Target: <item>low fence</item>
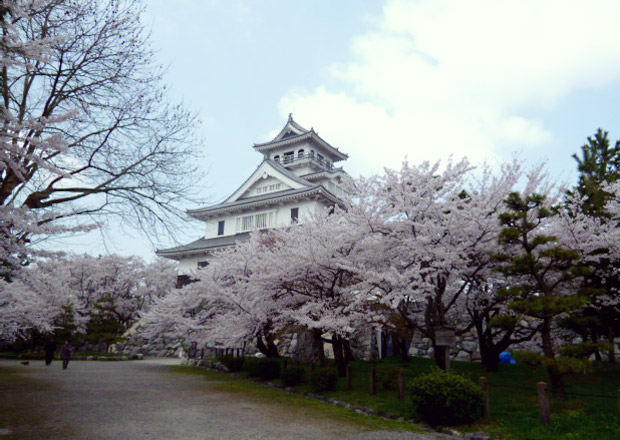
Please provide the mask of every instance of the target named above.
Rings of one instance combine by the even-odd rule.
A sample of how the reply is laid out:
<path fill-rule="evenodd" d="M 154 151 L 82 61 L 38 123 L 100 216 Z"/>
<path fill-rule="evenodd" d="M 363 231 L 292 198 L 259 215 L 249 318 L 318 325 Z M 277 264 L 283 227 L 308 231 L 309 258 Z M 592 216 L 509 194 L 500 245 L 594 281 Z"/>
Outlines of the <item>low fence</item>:
<path fill-rule="evenodd" d="M 546 382 L 538 382 L 536 388 L 537 398 L 541 422 L 545 426 L 551 424 L 551 415 L 548 386 Z M 478 382 L 481 388 L 483 395 L 483 416 L 488 417 L 491 413 L 491 404 L 488 379 L 485 377 L 480 377 Z M 620 388 L 615 395 L 595 394 L 567 392 L 564 394 L 569 397 L 588 397 L 608 399 L 616 401 L 618 406 L 618 413 L 620 417 Z M 402 400 L 405 396 L 406 385 L 404 369 L 399 369 L 397 375 L 397 388 L 398 398 Z M 370 375 L 370 382 L 369 391 L 371 395 L 377 394 L 377 368 L 372 368 Z M 346 371 L 346 386 L 348 390 L 352 390 L 353 376 L 352 366 L 348 365 Z M 524 387 L 496 384 L 495 387 L 509 388 L 522 391 L 532 391 L 531 389 Z"/>

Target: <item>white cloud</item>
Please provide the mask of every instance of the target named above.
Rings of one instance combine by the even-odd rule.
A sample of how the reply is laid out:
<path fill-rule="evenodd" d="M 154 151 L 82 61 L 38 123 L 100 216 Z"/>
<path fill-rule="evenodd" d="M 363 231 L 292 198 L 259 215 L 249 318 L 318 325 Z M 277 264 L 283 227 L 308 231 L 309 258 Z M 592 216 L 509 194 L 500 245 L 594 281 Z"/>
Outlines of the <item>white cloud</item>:
<path fill-rule="evenodd" d="M 527 117 L 530 109 L 553 110 L 568 93 L 581 89 L 608 85 L 620 80 L 620 27 L 615 23 L 620 14 L 620 2 L 601 0 L 593 2 L 523 0 L 519 2 L 500 0 L 422 0 L 418 1 L 392 0 L 386 4 L 374 30 L 352 39 L 350 63 L 329 66 L 329 83 L 310 90 L 290 90 L 279 102 L 282 115 L 294 110 L 296 120 L 303 124 L 312 124 L 329 141 L 352 155 L 347 168 L 366 174 L 380 171 L 383 165 L 396 167 L 407 154 L 411 161 L 466 155 L 474 161 L 504 157 L 515 150 L 544 147 L 554 136 L 542 121 Z"/>

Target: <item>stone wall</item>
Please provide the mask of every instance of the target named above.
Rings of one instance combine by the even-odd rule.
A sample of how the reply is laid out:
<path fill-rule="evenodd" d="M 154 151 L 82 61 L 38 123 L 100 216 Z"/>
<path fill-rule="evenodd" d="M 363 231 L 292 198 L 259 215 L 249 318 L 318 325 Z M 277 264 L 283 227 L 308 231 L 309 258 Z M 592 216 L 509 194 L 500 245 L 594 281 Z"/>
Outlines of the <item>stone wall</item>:
<path fill-rule="evenodd" d="M 477 336 L 474 332 L 470 332 L 461 337 L 457 337 L 455 345 L 451 350 L 451 359 L 467 361 L 481 361 Z M 417 356 L 430 358 L 434 356 L 432 344 L 429 338 L 425 338 L 417 331 L 412 338 L 410 348 L 408 352 L 410 356 Z M 582 338 L 570 331 L 566 330 L 556 330 L 554 334 L 556 346 L 573 345 L 583 342 Z M 512 345 L 506 350 L 510 351 L 525 350 L 537 353 L 542 354 L 542 343 L 539 336 L 535 336 L 532 340 L 517 344 Z M 614 342 L 616 344 L 616 360 L 620 362 L 620 338 L 616 338 Z M 607 360 L 607 353 L 602 353 L 603 360 Z M 521 325 L 526 326 L 527 322 L 522 322 Z"/>

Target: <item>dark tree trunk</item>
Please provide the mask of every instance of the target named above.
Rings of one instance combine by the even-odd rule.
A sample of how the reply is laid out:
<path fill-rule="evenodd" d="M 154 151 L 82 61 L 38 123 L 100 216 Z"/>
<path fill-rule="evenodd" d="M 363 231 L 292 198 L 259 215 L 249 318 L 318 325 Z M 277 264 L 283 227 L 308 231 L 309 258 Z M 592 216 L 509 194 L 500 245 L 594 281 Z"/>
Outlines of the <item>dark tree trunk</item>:
<path fill-rule="evenodd" d="M 434 357 L 435 361 L 439 368 L 445 371 L 446 371 L 447 366 L 446 357 L 447 351 L 446 347 L 433 345 L 434 353 Z"/>
<path fill-rule="evenodd" d="M 391 333 L 391 338 L 393 350 L 393 355 L 397 356 L 401 356 L 402 355 L 399 335 L 396 333 Z"/>
<path fill-rule="evenodd" d="M 338 372 L 339 377 L 346 377 L 346 363 L 343 351 L 343 347 L 342 338 L 334 335 L 331 340 L 332 348 L 333 348 L 334 358 Z"/>
<path fill-rule="evenodd" d="M 566 397 L 562 374 L 560 373 L 556 364 L 552 363 L 547 367 L 547 371 L 550 377 L 552 392 L 553 396 L 559 399 L 563 399 Z"/>
<path fill-rule="evenodd" d="M 277 347 L 273 341 L 274 340 L 268 339 L 267 340 L 267 346 L 268 350 L 267 357 L 270 357 L 275 358 L 280 357 Z"/>
<path fill-rule="evenodd" d="M 347 366 L 352 360 L 353 362 L 354 358 L 351 348 L 349 340 L 343 340 L 343 347 L 345 359 Z"/>
<path fill-rule="evenodd" d="M 30 344 L 31 342 L 31 350 L 33 353 L 35 352 L 40 340 L 41 335 L 39 331 L 35 330 L 34 329 L 31 333 Z"/>
<path fill-rule="evenodd" d="M 486 371 L 490 372 L 494 372 L 499 370 L 499 365 L 500 355 L 501 351 L 494 349 L 490 349 L 486 351 L 485 356 L 482 360 L 483 365 L 486 367 Z"/>
<path fill-rule="evenodd" d="M 408 354 L 407 339 L 408 335 L 398 334 L 393 334 L 393 343 L 395 354 L 400 355 L 403 362 L 407 363 L 409 360 Z"/>
<path fill-rule="evenodd" d="M 258 349 L 263 355 L 268 356 L 267 354 L 268 350 L 261 336 L 259 335 L 257 335 L 256 340 L 256 344 Z"/>
<path fill-rule="evenodd" d="M 506 332 L 498 342 L 494 342 L 492 331 L 487 325 L 491 318 L 488 313 L 483 317 L 478 315 L 474 315 L 474 319 L 476 319 L 475 326 L 478 337 L 479 347 L 482 363 L 488 372 L 498 371 L 499 367 L 500 354 L 508 348 L 511 344 L 511 337 L 513 330 L 506 330 Z"/>
<path fill-rule="evenodd" d="M 325 356 L 323 343 L 322 332 L 316 329 L 313 332 L 313 336 L 315 340 L 316 344 L 317 356 L 319 362 L 319 366 L 323 367 L 327 367 L 327 360 Z"/>
<path fill-rule="evenodd" d="M 596 344 L 597 344 L 599 340 L 598 338 L 598 334 L 594 328 L 591 332 L 591 338 L 593 343 Z M 598 348 L 596 348 L 594 353 L 596 362 L 597 361 L 600 362 L 602 361 L 602 357 Z"/>
<path fill-rule="evenodd" d="M 488 372 L 488 364 L 487 366 L 488 354 L 487 331 L 484 330 L 483 318 L 478 315 L 477 313 L 473 313 L 474 316 L 470 315 L 474 321 L 474 325 L 477 333 L 479 350 L 480 351 L 481 359 L 482 364 L 486 366 Z"/>
<path fill-rule="evenodd" d="M 615 333 L 613 329 L 614 328 L 609 328 L 608 338 L 609 342 L 609 350 L 608 355 L 610 364 L 611 363 L 615 363 L 615 343 L 614 341 L 615 337 Z"/>
<path fill-rule="evenodd" d="M 256 339 L 257 341 L 257 347 L 261 353 L 270 358 L 275 358 L 280 357 L 278 352 L 277 347 L 273 342 L 271 338 L 264 337 L 265 341 L 261 335 L 257 335 Z"/>
<path fill-rule="evenodd" d="M 552 393 L 556 398 L 565 398 L 565 390 L 563 382 L 563 378 L 555 362 L 555 355 L 552 342 L 551 327 L 552 318 L 543 318 L 543 323 L 541 331 L 541 335 L 543 346 L 543 353 L 549 359 L 549 364 L 547 367 L 547 371 L 550 377 Z"/>

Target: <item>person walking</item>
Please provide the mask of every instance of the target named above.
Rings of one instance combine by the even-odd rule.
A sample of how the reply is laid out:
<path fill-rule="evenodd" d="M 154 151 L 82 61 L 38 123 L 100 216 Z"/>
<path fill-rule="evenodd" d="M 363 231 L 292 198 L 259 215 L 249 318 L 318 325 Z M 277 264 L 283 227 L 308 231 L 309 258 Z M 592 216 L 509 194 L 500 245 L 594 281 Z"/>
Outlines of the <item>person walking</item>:
<path fill-rule="evenodd" d="M 44 347 L 45 355 L 45 365 L 48 366 L 50 365 L 54 357 L 57 347 L 56 343 L 54 342 L 54 338 L 50 338 L 50 340 L 46 343 Z"/>
<path fill-rule="evenodd" d="M 60 352 L 60 358 L 61 358 L 63 362 L 63 367 L 62 365 L 63 370 L 67 368 L 68 365 L 71 358 L 71 356 L 75 348 L 71 345 L 69 340 L 65 340 L 65 344 L 61 347 Z"/>

